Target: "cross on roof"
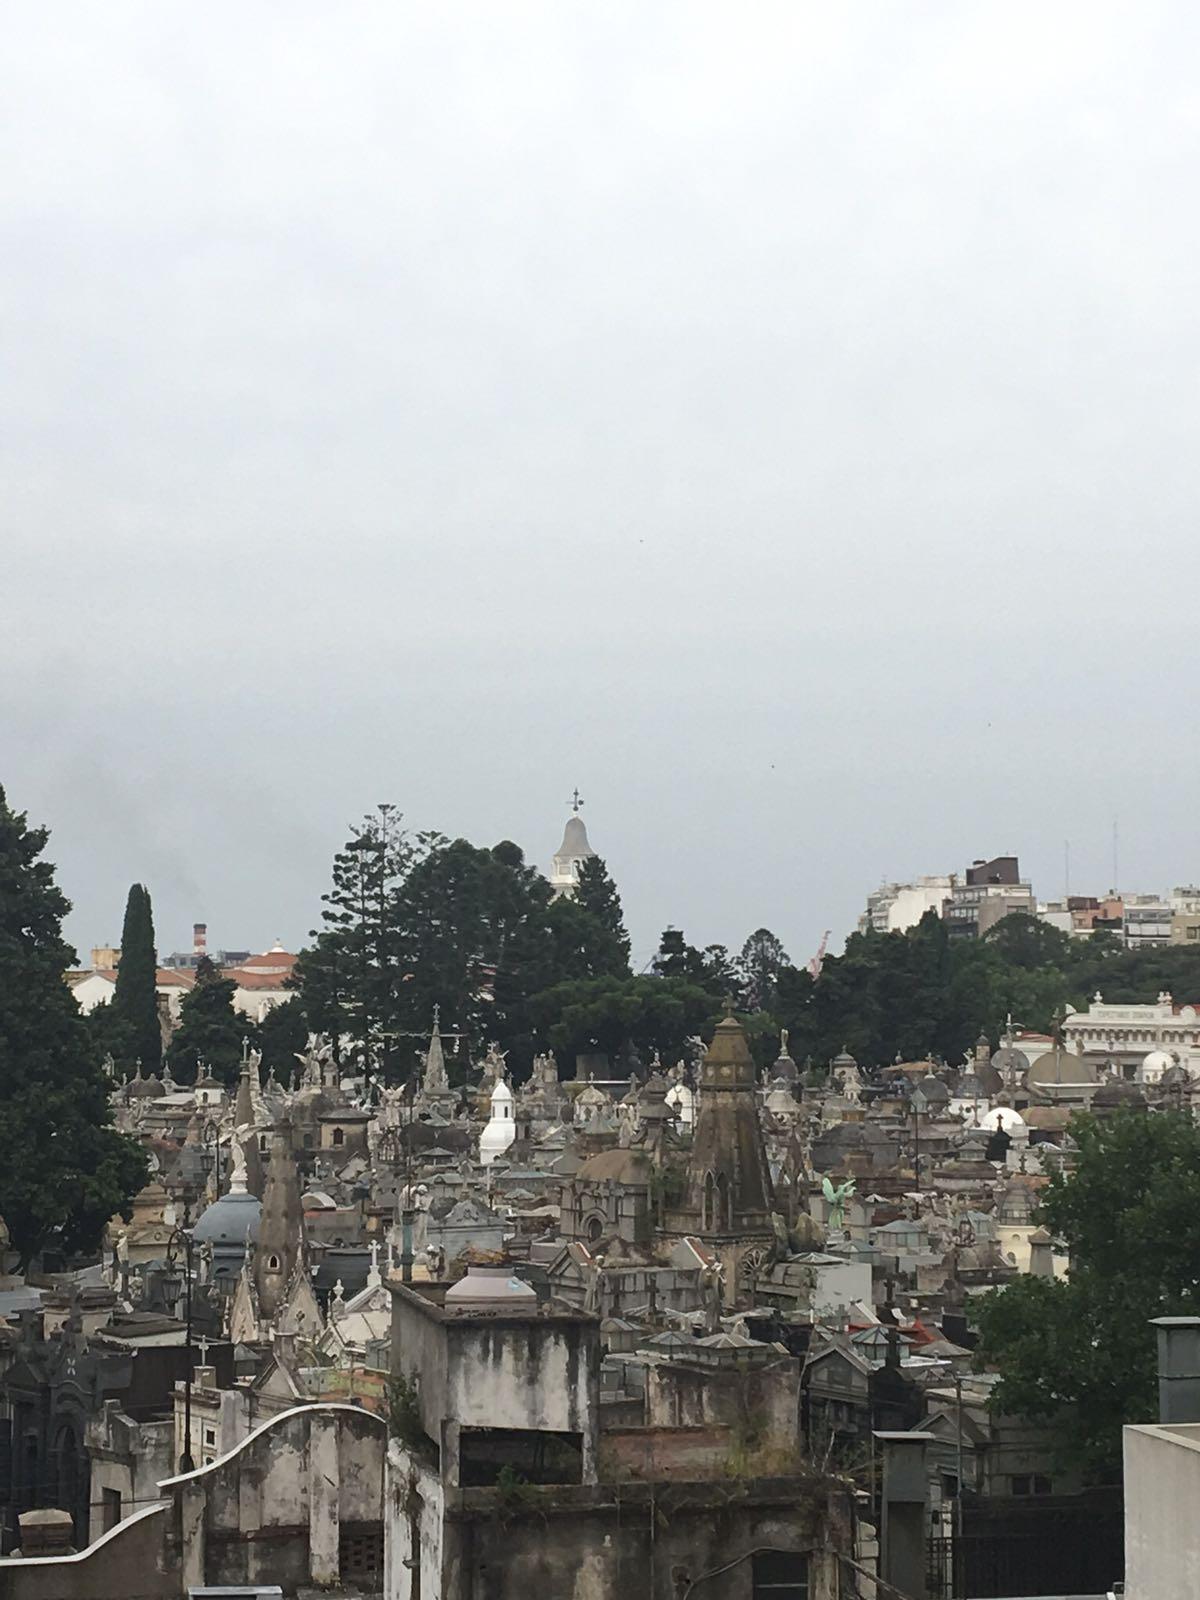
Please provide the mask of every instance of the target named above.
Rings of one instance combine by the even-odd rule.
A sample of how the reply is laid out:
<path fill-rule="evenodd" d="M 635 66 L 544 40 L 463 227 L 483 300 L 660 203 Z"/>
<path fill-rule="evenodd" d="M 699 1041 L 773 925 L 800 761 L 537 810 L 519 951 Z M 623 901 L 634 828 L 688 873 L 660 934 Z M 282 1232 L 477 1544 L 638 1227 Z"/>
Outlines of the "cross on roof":
<path fill-rule="evenodd" d="M 572 808 L 573 813 L 578 814 L 579 810 L 585 803 L 579 792 L 578 785 L 574 789 L 570 804 Z"/>

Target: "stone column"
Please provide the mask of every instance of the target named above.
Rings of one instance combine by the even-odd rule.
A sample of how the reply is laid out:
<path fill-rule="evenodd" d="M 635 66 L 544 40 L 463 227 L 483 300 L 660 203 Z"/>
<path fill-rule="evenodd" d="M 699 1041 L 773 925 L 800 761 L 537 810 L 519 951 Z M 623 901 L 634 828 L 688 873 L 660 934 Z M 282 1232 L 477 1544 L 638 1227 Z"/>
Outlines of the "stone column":
<path fill-rule="evenodd" d="M 339 1465 L 338 1456 L 339 1414 L 323 1414 L 314 1408 L 309 1417 L 309 1544 L 311 1581 L 319 1585 L 335 1585 L 340 1579 Z"/>
<path fill-rule="evenodd" d="M 911 1600 L 927 1600 L 928 1483 L 925 1462 L 926 1446 L 933 1436 L 925 1432 L 877 1432 L 873 1436 L 881 1443 L 883 1458 L 883 1479 L 880 1576 Z"/>
<path fill-rule="evenodd" d="M 179 1513 L 182 1572 L 182 1593 L 187 1594 L 191 1588 L 203 1588 L 206 1581 L 205 1514 L 207 1498 L 203 1478 L 194 1476 L 185 1480 L 175 1491 Z"/>

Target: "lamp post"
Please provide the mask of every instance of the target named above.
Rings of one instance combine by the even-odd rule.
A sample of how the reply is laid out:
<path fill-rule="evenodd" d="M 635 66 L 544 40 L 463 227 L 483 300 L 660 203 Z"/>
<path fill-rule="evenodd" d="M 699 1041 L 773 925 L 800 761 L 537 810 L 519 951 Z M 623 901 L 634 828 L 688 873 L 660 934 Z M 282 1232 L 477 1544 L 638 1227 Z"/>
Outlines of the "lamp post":
<path fill-rule="evenodd" d="M 222 1139 L 221 1126 L 219 1122 L 213 1121 L 209 1126 L 205 1136 L 205 1145 L 212 1151 L 213 1167 L 213 1189 L 214 1199 L 219 1199 L 221 1195 L 221 1149 Z"/>
<path fill-rule="evenodd" d="M 928 1108 L 928 1102 L 925 1094 L 918 1085 L 913 1090 L 910 1097 L 910 1103 L 914 1118 L 914 1172 L 917 1192 L 921 1193 L 920 1154 L 920 1117 Z"/>
<path fill-rule="evenodd" d="M 182 1223 L 174 1226 L 168 1240 L 167 1263 L 173 1270 L 181 1252 L 184 1268 L 185 1326 L 185 1398 L 184 1441 L 179 1460 L 179 1472 L 186 1473 L 194 1471 L 194 1461 L 191 1451 L 191 1410 L 193 1367 L 193 1300 L 192 1296 L 194 1243 L 189 1225 L 190 1221 L 188 1208 L 185 1204 Z"/>

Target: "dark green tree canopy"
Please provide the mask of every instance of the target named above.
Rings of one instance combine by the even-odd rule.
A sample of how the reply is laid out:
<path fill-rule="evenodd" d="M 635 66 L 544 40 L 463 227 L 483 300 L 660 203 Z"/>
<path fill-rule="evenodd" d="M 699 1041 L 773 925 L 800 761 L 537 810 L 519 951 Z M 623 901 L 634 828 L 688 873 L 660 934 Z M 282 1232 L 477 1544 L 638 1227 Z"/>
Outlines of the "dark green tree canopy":
<path fill-rule="evenodd" d="M 254 1043 L 262 1054 L 262 1069 L 266 1074 L 273 1070 L 281 1083 L 288 1083 L 297 1068 L 297 1057 L 305 1052 L 310 1031 L 300 995 L 294 995 L 288 1001 L 269 1010 L 258 1025 L 254 1035 Z"/>
<path fill-rule="evenodd" d="M 198 1064 L 230 1088 L 238 1079 L 244 1043 L 252 1040 L 254 1029 L 234 1008 L 235 981 L 222 977 L 210 958 L 204 957 L 197 966 L 195 984 L 182 1000 L 179 1025 L 170 1041 L 169 1060 L 172 1073 L 180 1082 L 192 1082 L 196 1080 Z"/>
<path fill-rule="evenodd" d="M 630 942 L 625 926 L 620 897 L 603 858 L 594 855 L 583 862 L 572 903 L 591 917 L 610 938 L 612 954 L 608 964 L 612 976 L 627 976 L 629 968 Z"/>
<path fill-rule="evenodd" d="M 406 1003 L 407 956 L 397 915 L 397 902 L 408 874 L 427 851 L 443 841 L 435 834 L 408 834 L 394 805 L 382 804 L 350 830 L 350 837 L 334 857 L 332 890 L 323 895 L 322 930 L 313 932 L 314 944 L 301 954 L 292 981 L 302 992 L 305 1012 L 313 1030 L 329 1034 L 339 1055 L 343 1036 L 352 1040 L 355 1060 L 377 1062 L 386 1055 Z"/>
<path fill-rule="evenodd" d="M 1103 1119 L 1078 1115 L 1071 1123 L 1079 1154 L 1074 1172 L 1054 1176 L 1042 1204 L 1043 1223 L 1069 1248 L 1071 1269 L 1068 1280 L 1021 1279 L 979 1301 L 980 1358 L 1001 1372 L 995 1400 L 1009 1413 L 1055 1424 L 1064 1454 L 1097 1478 L 1116 1481 L 1120 1473 L 1122 1425 L 1156 1418 L 1156 1353 L 1150 1317 L 1200 1314 L 1200 1131 L 1187 1114 L 1122 1111 Z"/>
<path fill-rule="evenodd" d="M 741 995 L 741 1002 L 747 1010 L 774 1012 L 778 1003 L 780 978 L 791 964 L 781 941 L 768 929 L 760 928 L 749 936 L 742 948 L 738 961 Z"/>
<path fill-rule="evenodd" d="M 119 1065 L 130 1068 L 139 1060 L 145 1077 L 156 1073 L 161 1063 L 162 1035 L 157 993 L 157 962 L 150 895 L 143 885 L 135 884 L 129 889 L 122 933 L 121 954 L 112 1006 L 114 1028 L 122 1046 L 121 1053 L 113 1052 Z"/>
<path fill-rule="evenodd" d="M 148 1163 L 137 1145 L 112 1129 L 108 1080 L 89 1031 L 63 978 L 76 955 L 61 937 L 61 922 L 70 905 L 55 884 L 53 867 L 41 857 L 48 838 L 45 828 L 30 828 L 25 815 L 12 812 L 0 788 L 0 1210 L 23 1269 L 48 1246 L 69 1253 L 96 1250 L 108 1220 L 116 1213 L 129 1217 L 131 1197 L 144 1185 Z"/>
<path fill-rule="evenodd" d="M 407 835 L 394 808 L 381 807 L 363 821 L 334 860 L 334 887 L 325 898 L 324 926 L 298 963 L 294 980 L 309 1027 L 341 1041 L 371 1037 L 370 1057 L 392 1078 L 408 1075 L 415 1041 L 427 1036 L 434 1005 L 440 1006 L 443 1028 L 461 1040 L 464 1063 L 495 1039 L 518 1079 L 553 1038 L 575 1040 L 598 1032 L 630 1043 L 609 1017 L 593 1027 L 579 1022 L 577 986 L 596 983 L 630 1003 L 629 942 L 618 892 L 600 857 L 585 862 L 574 898 L 554 900 L 548 883 L 510 840 L 488 849 L 433 834 Z M 1200 946 L 1148 952 L 1122 950 L 1108 934 L 1073 940 L 1031 917 L 1014 913 L 979 940 L 950 938 L 945 922 L 932 911 L 908 932 L 852 934 L 841 955 L 827 955 L 818 978 L 792 964 L 780 940 L 764 926 L 752 933 L 735 957 L 720 943 L 696 948 L 675 926 L 665 929 L 648 975 L 704 993 L 715 1016 L 728 996 L 744 1017 L 755 1058 L 761 1067 L 775 1059 L 780 1028 L 790 1030 L 792 1055 L 818 1072 L 845 1047 L 868 1069 L 933 1055 L 957 1064 L 982 1033 L 997 1042 L 1006 1022 L 1044 1032 L 1067 1005 L 1083 1006 L 1098 986 L 1113 1001 L 1152 1000 L 1161 988 L 1200 1001 Z M 657 1044 L 667 1054 L 671 1024 Z"/>

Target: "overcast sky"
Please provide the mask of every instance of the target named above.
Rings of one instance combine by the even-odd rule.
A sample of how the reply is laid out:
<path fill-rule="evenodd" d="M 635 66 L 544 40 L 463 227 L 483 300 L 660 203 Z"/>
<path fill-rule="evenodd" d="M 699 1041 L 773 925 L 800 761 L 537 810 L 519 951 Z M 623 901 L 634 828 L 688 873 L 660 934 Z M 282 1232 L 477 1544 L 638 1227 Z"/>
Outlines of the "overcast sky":
<path fill-rule="evenodd" d="M 1118 816 L 1121 887 L 1156 891 L 1200 875 L 1194 723 L 1200 396 L 1197 7 L 1184 4 L 543 4 L 10 3 L 0 53 L 0 778 L 12 804 L 49 824 L 78 947 L 117 937 L 128 883 L 151 886 L 161 950 L 183 947 L 202 918 L 216 947 L 303 941 L 348 821 L 387 799 L 412 823 L 487 844 L 509 836 L 547 868 L 577 783 L 592 840 L 618 879 L 640 959 L 669 921 L 703 944 L 771 926 L 800 961 L 830 927 L 838 943 L 879 879 L 962 868 L 974 856 L 1016 850 L 1043 896 L 1062 893 L 1067 838 L 1074 892 L 1107 890 Z"/>

